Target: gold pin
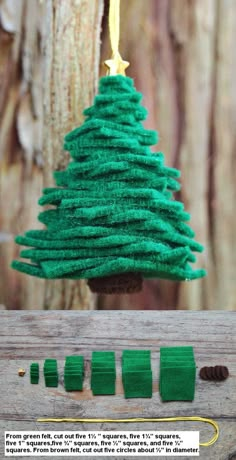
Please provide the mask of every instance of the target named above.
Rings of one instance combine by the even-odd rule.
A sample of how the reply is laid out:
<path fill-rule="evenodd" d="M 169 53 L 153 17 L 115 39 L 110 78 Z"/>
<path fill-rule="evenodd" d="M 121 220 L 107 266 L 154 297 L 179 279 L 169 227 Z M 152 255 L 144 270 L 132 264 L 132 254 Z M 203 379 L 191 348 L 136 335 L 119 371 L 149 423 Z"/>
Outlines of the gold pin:
<path fill-rule="evenodd" d="M 22 377 L 24 376 L 26 372 L 25 369 L 21 368 L 18 370 L 18 375 Z"/>

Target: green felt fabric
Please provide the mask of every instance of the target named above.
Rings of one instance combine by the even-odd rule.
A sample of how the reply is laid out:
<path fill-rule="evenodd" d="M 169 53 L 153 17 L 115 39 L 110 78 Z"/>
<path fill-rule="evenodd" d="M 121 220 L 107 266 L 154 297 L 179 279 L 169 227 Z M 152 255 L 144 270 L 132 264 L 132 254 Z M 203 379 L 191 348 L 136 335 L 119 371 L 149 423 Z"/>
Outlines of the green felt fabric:
<path fill-rule="evenodd" d="M 152 381 L 151 358 L 151 354 L 150 350 L 124 350 L 122 354 L 122 379 L 124 391 L 125 398 L 148 398 L 152 397 Z"/>
<path fill-rule="evenodd" d="M 174 355 L 178 355 L 189 354 L 193 356 L 194 356 L 194 351 L 192 346 L 179 346 L 177 347 L 160 347 L 160 352 L 161 356 L 168 355 L 172 356 Z"/>
<path fill-rule="evenodd" d="M 193 347 L 161 347 L 160 352 L 160 368 L 159 389 L 161 397 L 163 401 L 176 401 L 180 400 L 185 401 L 192 401 L 194 398 L 196 374 L 196 365 L 194 356 Z"/>
<path fill-rule="evenodd" d="M 111 395 L 115 394 L 116 376 L 115 353 L 110 351 L 96 351 L 92 353 L 91 368 L 91 389 L 94 395 Z"/>
<path fill-rule="evenodd" d="M 45 386 L 48 387 L 57 387 L 58 385 L 58 375 L 57 360 L 55 359 L 46 359 L 44 362 L 43 373 L 44 371 Z"/>
<path fill-rule="evenodd" d="M 173 199 L 173 193 L 179 190 L 179 171 L 165 166 L 163 153 L 153 154 L 149 147 L 157 142 L 157 133 L 144 128 L 142 122 L 147 116 L 147 110 L 140 105 L 142 95 L 135 90 L 132 79 L 118 75 L 102 77 L 100 81 L 99 94 L 95 97 L 93 106 L 84 111 L 86 119 L 82 125 L 65 136 L 64 148 L 70 153 L 72 160 L 64 171 L 55 171 L 54 176 L 57 187 L 45 188 L 39 202 L 42 206 L 53 205 L 55 209 L 49 209 L 39 214 L 39 220 L 46 225 L 46 229 L 29 231 L 15 239 L 17 243 L 32 248 L 22 250 L 20 256 L 27 261 L 13 261 L 12 267 L 27 274 L 44 278 L 68 278 L 72 279 L 101 277 L 128 272 L 140 272 L 147 278 L 153 277 L 177 280 L 190 280 L 204 276 L 206 271 L 193 269 L 190 264 L 196 260 L 193 252 L 202 252 L 202 246 L 193 239 L 194 233 L 187 223 L 190 217 L 184 210 L 183 204 Z"/>
<path fill-rule="evenodd" d="M 144 370 L 146 371 L 141 370 L 137 371 L 132 370 L 129 372 L 122 372 L 122 378 L 124 390 L 125 398 L 152 398 L 152 370 Z"/>
<path fill-rule="evenodd" d="M 30 383 L 33 384 L 38 384 L 39 380 L 39 364 L 37 363 L 31 363 L 30 368 Z"/>
<path fill-rule="evenodd" d="M 92 352 L 92 364 L 95 361 L 105 360 L 103 361 L 111 360 L 113 364 L 115 360 L 115 352 L 109 351 L 94 351 L 96 352 Z"/>
<path fill-rule="evenodd" d="M 80 355 L 74 356 L 67 356 L 65 361 L 64 370 L 64 386 L 66 391 L 82 391 L 83 387 L 84 371 L 84 357 Z"/>
<path fill-rule="evenodd" d="M 169 367 L 162 370 L 163 374 L 161 381 L 161 385 L 160 390 L 162 400 L 165 401 L 176 400 L 174 401 L 181 400 L 192 401 L 194 398 L 195 388 L 196 370 L 196 366 L 184 367 L 180 367 L 172 366 L 174 367 Z"/>

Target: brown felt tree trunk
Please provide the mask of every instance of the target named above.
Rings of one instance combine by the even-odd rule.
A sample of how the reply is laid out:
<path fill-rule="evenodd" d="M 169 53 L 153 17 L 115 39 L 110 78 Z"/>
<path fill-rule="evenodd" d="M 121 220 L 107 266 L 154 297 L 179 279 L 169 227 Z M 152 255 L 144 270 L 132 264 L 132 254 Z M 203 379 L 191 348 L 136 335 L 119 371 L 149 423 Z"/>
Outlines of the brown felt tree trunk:
<path fill-rule="evenodd" d="M 28 229 L 40 227 L 36 217 L 41 209 L 37 204 L 43 186 L 51 186 L 53 182 L 52 171 L 65 167 L 69 159 L 62 148 L 64 134 L 83 122 L 82 112 L 85 107 L 91 104 L 97 87 L 100 52 L 100 34 L 103 9 L 103 0 L 68 0 L 64 1 L 50 0 L 45 1 L 31 0 L 3 0 L 0 4 L 0 14 L 1 20 L 0 39 L 1 88 L 0 95 L 1 127 L 0 141 L 1 145 L 1 157 L 0 248 L 1 265 L 0 288 L 1 302 L 9 308 L 41 309 L 90 309 L 94 307 L 94 299 L 84 281 L 44 281 L 13 271 L 9 266 L 13 257 L 17 256 L 19 249 L 13 242 L 14 236 Z"/>

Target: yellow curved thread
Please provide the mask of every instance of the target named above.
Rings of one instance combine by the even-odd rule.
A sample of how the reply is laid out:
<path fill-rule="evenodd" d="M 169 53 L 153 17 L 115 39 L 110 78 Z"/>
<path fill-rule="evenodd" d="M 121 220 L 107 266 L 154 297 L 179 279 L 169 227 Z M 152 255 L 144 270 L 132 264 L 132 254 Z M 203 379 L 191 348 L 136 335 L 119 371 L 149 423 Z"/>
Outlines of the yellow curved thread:
<path fill-rule="evenodd" d="M 217 440 L 219 436 L 219 428 L 218 424 L 214 420 L 198 416 L 180 416 L 178 417 L 152 418 L 145 418 L 113 419 L 109 419 L 103 418 L 99 419 L 87 418 L 38 418 L 36 422 L 40 422 L 49 423 L 47 422 L 56 423 L 66 422 L 71 423 L 126 423 L 149 422 L 168 422 L 189 421 L 193 421 L 207 423 L 214 427 L 215 432 L 212 438 L 208 441 L 203 443 L 199 443 L 200 446 L 208 447 L 214 444 Z"/>

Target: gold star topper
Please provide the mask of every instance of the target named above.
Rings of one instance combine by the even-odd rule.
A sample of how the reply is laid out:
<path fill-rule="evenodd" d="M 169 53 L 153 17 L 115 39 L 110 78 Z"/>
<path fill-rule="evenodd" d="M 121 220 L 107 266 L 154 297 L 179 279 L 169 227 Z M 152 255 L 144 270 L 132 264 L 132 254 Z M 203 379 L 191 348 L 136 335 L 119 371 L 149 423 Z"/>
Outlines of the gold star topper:
<path fill-rule="evenodd" d="M 128 61 L 124 61 L 119 54 L 118 56 L 112 56 L 112 59 L 106 60 L 104 63 L 108 70 L 107 74 L 111 76 L 118 75 L 116 74 L 126 75 L 125 70 L 129 65 L 130 65 Z"/>

